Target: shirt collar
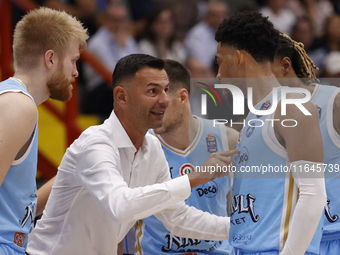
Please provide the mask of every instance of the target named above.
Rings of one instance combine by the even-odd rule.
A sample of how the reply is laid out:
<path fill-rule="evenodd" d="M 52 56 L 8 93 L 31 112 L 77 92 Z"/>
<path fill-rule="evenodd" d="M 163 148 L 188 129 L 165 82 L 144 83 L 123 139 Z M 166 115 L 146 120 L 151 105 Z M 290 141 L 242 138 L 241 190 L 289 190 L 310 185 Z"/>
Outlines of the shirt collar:
<path fill-rule="evenodd" d="M 116 115 L 114 111 L 113 110 L 110 116 L 105 122 L 109 122 L 108 123 L 110 126 L 112 132 L 112 136 L 116 146 L 119 148 L 135 148 L 132 142 L 121 123 Z"/>
<path fill-rule="evenodd" d="M 126 131 L 119 120 L 114 111 L 113 110 L 110 116 L 105 122 L 109 122 L 108 123 L 112 129 L 111 129 L 113 137 L 113 139 L 115 143 L 118 148 L 133 148 L 136 153 L 136 149 Z M 148 145 L 147 136 L 147 135 L 151 135 L 150 134 L 146 134 L 143 139 L 142 143 L 141 148 L 143 151 L 147 150 Z"/>

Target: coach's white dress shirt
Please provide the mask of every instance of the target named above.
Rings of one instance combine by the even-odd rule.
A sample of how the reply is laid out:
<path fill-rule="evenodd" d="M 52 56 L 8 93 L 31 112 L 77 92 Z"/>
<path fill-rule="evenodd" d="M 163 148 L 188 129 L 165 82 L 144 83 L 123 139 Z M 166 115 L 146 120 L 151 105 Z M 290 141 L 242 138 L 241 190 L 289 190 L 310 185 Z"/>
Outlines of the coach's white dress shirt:
<path fill-rule="evenodd" d="M 116 254 L 118 244 L 137 220 L 154 214 L 174 235 L 209 240 L 220 240 L 227 239 L 230 223 L 228 218 L 214 216 L 185 205 L 184 200 L 189 197 L 191 190 L 188 177 L 185 176 L 171 180 L 169 172 L 169 168 L 160 144 L 156 138 L 147 133 L 143 141 L 141 148 L 137 151 L 113 111 L 111 116 L 101 125 L 88 128 L 67 150 L 63 158 L 50 196 L 42 217 L 29 237 L 28 252 L 32 255 L 50 255 L 54 254 L 67 255 L 93 255 Z"/>

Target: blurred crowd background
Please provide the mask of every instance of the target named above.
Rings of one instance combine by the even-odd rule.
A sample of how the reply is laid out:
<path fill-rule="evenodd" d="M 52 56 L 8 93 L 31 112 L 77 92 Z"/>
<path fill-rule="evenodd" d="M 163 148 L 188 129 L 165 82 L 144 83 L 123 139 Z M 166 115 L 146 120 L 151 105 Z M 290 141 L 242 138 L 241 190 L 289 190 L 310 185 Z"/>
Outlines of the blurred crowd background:
<path fill-rule="evenodd" d="M 340 78 L 340 1 L 335 0 L 209 0 L 77 0 L 35 0 L 39 5 L 66 11 L 79 18 L 88 29 L 90 36 L 87 50 L 95 55 L 109 70 L 113 71 L 117 60 L 126 55 L 134 53 L 144 53 L 163 58 L 168 58 L 176 60 L 183 64 L 191 71 L 192 77 L 201 78 L 208 78 L 215 77 L 216 71 L 215 55 L 217 44 L 214 39 L 215 31 L 222 20 L 237 12 L 248 10 L 254 10 L 260 12 L 271 20 L 276 28 L 289 35 L 295 40 L 303 43 L 306 51 L 319 69 L 316 74 L 320 78 Z M 110 87 L 93 68 L 79 61 L 80 105 L 80 112 L 86 114 L 99 114 L 103 120 L 110 114 L 113 106 L 112 91 Z M 14 7 L 14 24 L 24 14 Z"/>

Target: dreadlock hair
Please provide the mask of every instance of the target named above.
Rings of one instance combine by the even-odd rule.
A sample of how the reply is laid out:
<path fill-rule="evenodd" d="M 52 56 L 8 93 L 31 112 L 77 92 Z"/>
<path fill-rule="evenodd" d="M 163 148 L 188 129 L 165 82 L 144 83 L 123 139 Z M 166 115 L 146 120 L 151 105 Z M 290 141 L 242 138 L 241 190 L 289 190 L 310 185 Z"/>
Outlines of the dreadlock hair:
<path fill-rule="evenodd" d="M 304 50 L 304 46 L 302 42 L 297 42 L 292 39 L 286 34 L 280 33 L 279 46 L 274 56 L 281 60 L 285 57 L 287 57 L 291 60 L 293 68 L 296 74 L 299 78 L 303 78 L 303 82 L 307 84 L 311 84 L 320 81 L 316 77 L 315 73 L 313 69 L 319 70 L 314 63 Z"/>
<path fill-rule="evenodd" d="M 215 40 L 223 45 L 234 47 L 238 50 L 244 50 L 250 54 L 258 63 L 262 63 L 266 61 L 274 62 L 275 52 L 278 46 L 279 37 L 279 33 L 268 19 L 268 17 L 263 17 L 261 13 L 250 11 L 246 11 L 237 13 L 229 18 L 224 20 L 219 26 L 215 35 Z"/>

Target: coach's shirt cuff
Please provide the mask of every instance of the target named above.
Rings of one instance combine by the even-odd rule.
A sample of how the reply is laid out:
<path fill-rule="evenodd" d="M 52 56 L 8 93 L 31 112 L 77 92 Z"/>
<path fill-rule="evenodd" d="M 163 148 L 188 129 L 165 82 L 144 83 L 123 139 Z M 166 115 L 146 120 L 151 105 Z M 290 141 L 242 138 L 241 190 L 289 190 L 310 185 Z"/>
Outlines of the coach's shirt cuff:
<path fill-rule="evenodd" d="M 184 175 L 184 176 L 179 177 L 168 181 L 166 182 L 168 189 L 170 193 L 171 201 L 172 201 L 176 203 L 182 201 L 183 201 L 189 197 L 191 193 L 191 188 L 188 175 Z"/>

